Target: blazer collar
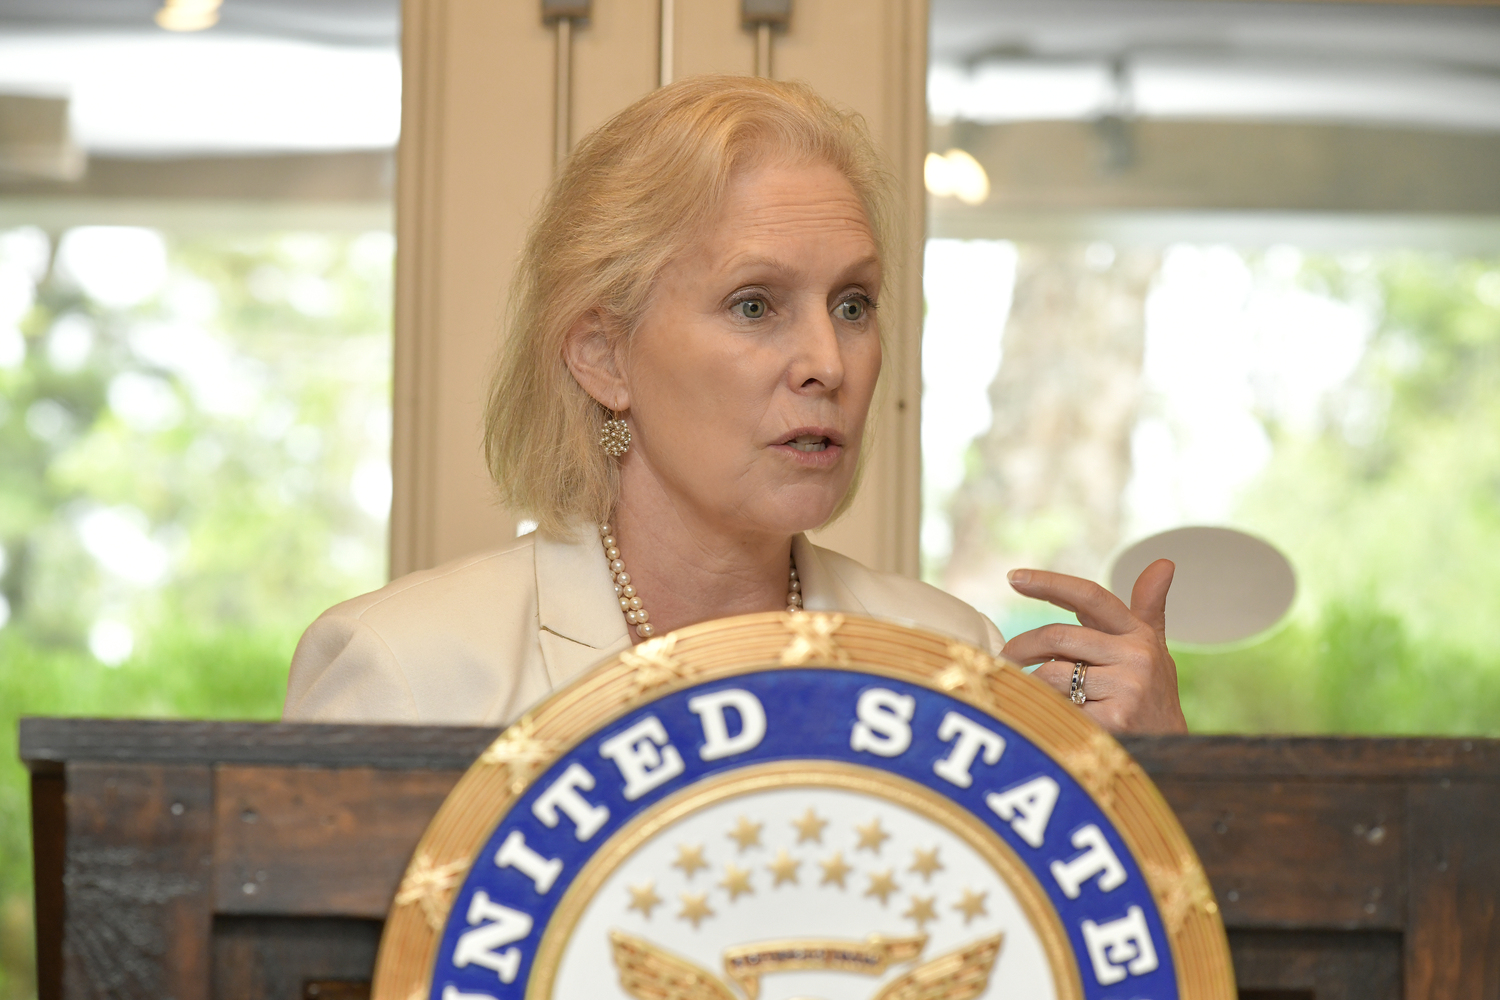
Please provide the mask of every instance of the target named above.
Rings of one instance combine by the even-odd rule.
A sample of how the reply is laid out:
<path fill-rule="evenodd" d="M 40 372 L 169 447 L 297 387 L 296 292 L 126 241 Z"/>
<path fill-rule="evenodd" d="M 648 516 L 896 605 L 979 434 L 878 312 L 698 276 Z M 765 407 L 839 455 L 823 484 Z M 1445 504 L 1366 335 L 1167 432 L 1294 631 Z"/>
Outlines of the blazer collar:
<path fill-rule="evenodd" d="M 626 623 L 613 591 L 613 582 L 595 530 L 586 525 L 579 528 L 573 541 L 537 532 L 534 544 L 539 628 L 542 634 L 542 650 L 550 680 L 555 687 L 568 682 L 607 656 L 630 647 Z"/>
<path fill-rule="evenodd" d="M 534 544 L 538 615 L 542 652 L 549 678 L 555 688 L 574 679 L 605 658 L 630 647 L 631 639 L 613 591 L 613 582 L 594 530 L 585 524 L 571 541 L 537 531 Z M 793 537 L 792 550 L 802 588 L 805 609 L 812 611 L 867 613 L 861 601 L 853 594 L 822 554 L 802 533 Z"/>

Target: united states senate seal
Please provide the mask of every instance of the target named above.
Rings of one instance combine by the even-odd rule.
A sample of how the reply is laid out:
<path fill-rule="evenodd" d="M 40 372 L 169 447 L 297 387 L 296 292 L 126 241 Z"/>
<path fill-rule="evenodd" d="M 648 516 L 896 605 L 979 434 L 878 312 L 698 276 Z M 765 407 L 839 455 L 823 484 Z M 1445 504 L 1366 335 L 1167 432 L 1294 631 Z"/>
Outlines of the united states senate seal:
<path fill-rule="evenodd" d="M 458 783 L 423 836 L 396 893 L 379 954 L 373 994 L 380 1000 L 1139 1000 L 1233 1000 L 1234 985 L 1219 911 L 1192 848 L 1158 791 L 1120 746 L 1062 697 L 1014 667 L 930 632 L 852 616 L 805 613 L 749 616 L 696 626 L 641 643 L 548 698 L 498 738 Z"/>

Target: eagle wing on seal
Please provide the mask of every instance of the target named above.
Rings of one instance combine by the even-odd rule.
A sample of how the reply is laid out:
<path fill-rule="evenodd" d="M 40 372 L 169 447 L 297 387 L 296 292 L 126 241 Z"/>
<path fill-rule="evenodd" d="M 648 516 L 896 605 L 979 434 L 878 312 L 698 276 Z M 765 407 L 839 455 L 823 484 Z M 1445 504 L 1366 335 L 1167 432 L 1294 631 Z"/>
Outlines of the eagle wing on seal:
<path fill-rule="evenodd" d="M 644 940 L 616 930 L 610 933 L 614 960 L 623 989 L 637 1000 L 739 1000 L 725 983 L 700 966 L 672 954 Z"/>
<path fill-rule="evenodd" d="M 873 1000 L 974 1000 L 985 991 L 995 962 L 1003 945 L 1004 934 L 999 934 L 977 941 L 928 961 L 890 982 L 875 995 Z"/>

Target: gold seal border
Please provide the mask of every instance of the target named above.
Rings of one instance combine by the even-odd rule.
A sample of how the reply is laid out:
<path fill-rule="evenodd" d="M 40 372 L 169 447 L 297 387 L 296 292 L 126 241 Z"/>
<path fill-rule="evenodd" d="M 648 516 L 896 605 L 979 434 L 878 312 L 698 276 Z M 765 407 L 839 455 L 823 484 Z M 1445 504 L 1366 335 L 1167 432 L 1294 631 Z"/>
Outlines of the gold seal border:
<path fill-rule="evenodd" d="M 675 691 L 719 679 L 794 666 L 845 669 L 907 682 L 946 694 L 1012 727 L 1060 764 L 1088 792 L 1117 829 L 1150 884 L 1167 930 L 1182 1000 L 1237 1000 L 1231 962 L 1221 916 L 1191 843 L 1159 791 L 1119 744 L 1060 694 L 1006 662 L 936 633 L 870 618 L 809 612 L 756 614 L 690 626 L 618 654 L 544 700 L 503 733 L 456 784 L 419 841 L 412 862 L 384 927 L 372 990 L 374 1000 L 426 999 L 444 921 L 462 875 L 433 883 L 433 892 L 406 891 L 432 870 L 467 869 L 529 782 L 552 762 L 614 720 Z"/>
<path fill-rule="evenodd" d="M 558 904 L 537 948 L 533 966 L 537 970 L 527 985 L 525 1000 L 552 1000 L 556 963 L 560 961 L 584 910 L 619 864 L 667 827 L 700 810 L 737 796 L 784 788 L 833 788 L 858 792 L 893 803 L 919 814 L 939 814 L 941 824 L 970 845 L 995 870 L 1017 899 L 1041 941 L 1056 986 L 1058 1000 L 1082 1000 L 1083 991 L 1073 951 L 1060 920 L 1034 874 L 1002 839 L 973 815 L 944 796 L 906 778 L 880 769 L 842 762 L 797 760 L 763 763 L 707 778 L 670 796 L 617 831 L 585 864 Z"/>

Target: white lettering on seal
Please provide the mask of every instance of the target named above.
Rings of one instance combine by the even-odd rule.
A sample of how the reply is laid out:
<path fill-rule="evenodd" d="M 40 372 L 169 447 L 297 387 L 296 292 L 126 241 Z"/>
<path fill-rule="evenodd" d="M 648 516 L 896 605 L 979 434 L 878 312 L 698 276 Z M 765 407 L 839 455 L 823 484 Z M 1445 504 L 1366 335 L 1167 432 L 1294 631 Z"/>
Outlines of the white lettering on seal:
<path fill-rule="evenodd" d="M 1013 830 L 1031 847 L 1038 848 L 1042 846 L 1049 821 L 1059 796 L 1060 789 L 1056 781 L 1045 775 L 1040 775 L 1000 793 L 988 793 L 986 803 L 1001 819 L 1009 822 Z"/>
<path fill-rule="evenodd" d="M 608 806 L 591 804 L 583 798 L 577 789 L 592 790 L 595 786 L 595 779 L 587 769 L 575 762 L 571 764 L 558 779 L 535 800 L 532 807 L 533 814 L 546 826 L 554 829 L 559 823 L 559 810 L 574 823 L 576 840 L 587 841 L 609 818 Z"/>
<path fill-rule="evenodd" d="M 932 771 L 960 788 L 969 788 L 973 781 L 970 771 L 977 756 L 982 750 L 984 763 L 991 765 L 998 763 L 1005 747 L 1005 740 L 1001 736 L 957 713 L 950 711 L 943 718 L 938 731 L 938 737 L 945 742 L 957 738 L 948 757 L 934 763 Z"/>
<path fill-rule="evenodd" d="M 1091 824 L 1078 829 L 1070 840 L 1075 848 L 1083 849 L 1083 853 L 1068 862 L 1053 861 L 1049 869 L 1067 898 L 1074 899 L 1079 897 L 1082 884 L 1097 876 L 1097 887 L 1104 892 L 1112 891 L 1126 882 L 1126 871 L 1098 826 Z"/>
<path fill-rule="evenodd" d="M 524 834 L 518 830 L 512 830 L 495 855 L 494 863 L 500 868 L 513 867 L 533 880 L 535 891 L 540 895 L 548 892 L 563 869 L 562 859 L 545 859 L 526 844 Z"/>
<path fill-rule="evenodd" d="M 875 688 L 863 692 L 859 697 L 856 708 L 857 721 L 853 728 L 850 744 L 852 750 L 872 753 L 884 757 L 894 757 L 906 751 L 911 743 L 912 735 L 909 723 L 915 711 L 915 698 L 881 688 Z"/>
<path fill-rule="evenodd" d="M 501 981 L 508 984 L 515 980 L 521 960 L 521 950 L 512 946 L 499 951 L 501 947 L 524 938 L 531 932 L 533 921 L 529 915 L 494 902 L 481 890 L 473 896 L 466 917 L 472 929 L 461 934 L 453 952 L 453 964 L 461 969 L 472 964 L 495 971 Z"/>
<path fill-rule="evenodd" d="M 685 766 L 681 755 L 668 741 L 668 736 L 660 720 L 655 715 L 649 716 L 615 736 L 601 743 L 599 753 L 603 756 L 614 761 L 625 780 L 623 794 L 626 800 L 633 801 L 667 781 L 683 773 Z"/>
<path fill-rule="evenodd" d="M 759 745 L 766 734 L 766 717 L 763 705 L 751 692 L 741 689 L 729 689 L 693 697 L 687 703 L 688 709 L 699 716 L 704 734 L 704 744 L 699 752 L 700 759 L 707 761 L 719 759 L 745 752 Z M 740 717 L 740 732 L 734 736 L 729 735 L 725 709 L 734 709 Z"/>
<path fill-rule="evenodd" d="M 1129 906 L 1125 917 L 1099 925 L 1088 919 L 1082 922 L 1081 929 L 1098 984 L 1107 986 L 1125 980 L 1128 971 L 1131 975 L 1143 975 L 1158 969 L 1158 959 L 1142 909 L 1138 906 Z"/>

